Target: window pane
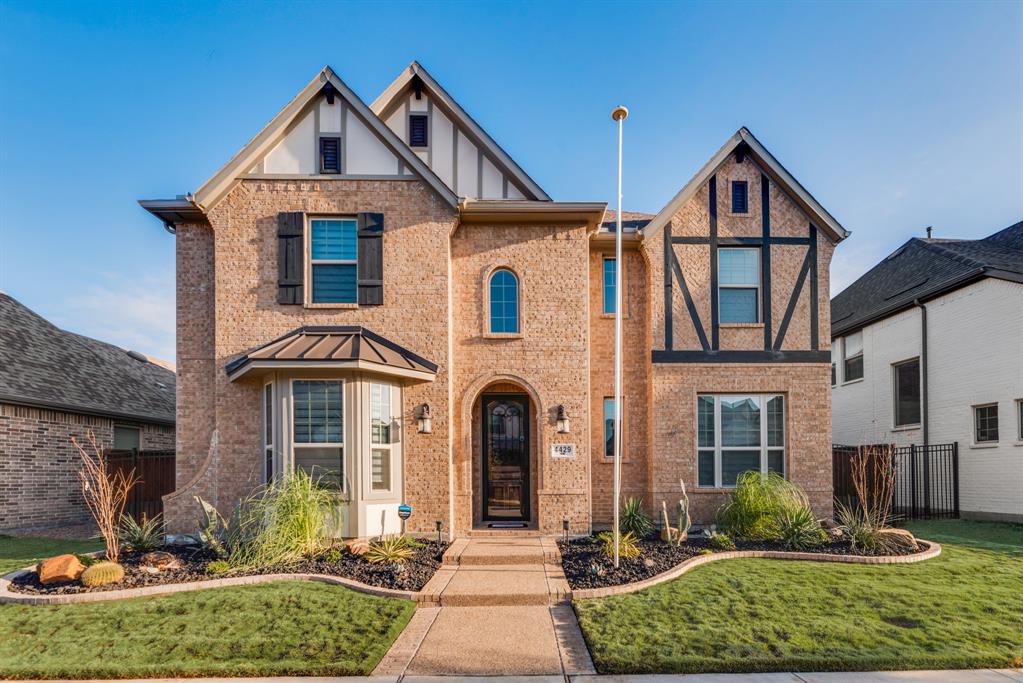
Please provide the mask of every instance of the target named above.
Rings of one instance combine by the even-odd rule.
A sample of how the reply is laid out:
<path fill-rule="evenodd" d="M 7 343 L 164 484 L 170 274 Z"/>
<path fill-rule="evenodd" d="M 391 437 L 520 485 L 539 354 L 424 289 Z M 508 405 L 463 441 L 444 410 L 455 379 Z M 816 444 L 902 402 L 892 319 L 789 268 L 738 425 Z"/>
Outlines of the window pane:
<path fill-rule="evenodd" d="M 385 491 L 390 490 L 391 472 L 391 453 L 390 449 L 373 448 L 371 452 L 371 482 L 373 491 Z"/>
<path fill-rule="evenodd" d="M 272 385 L 268 384 L 264 386 L 264 445 L 271 445 L 273 441 L 273 403 L 272 398 L 273 392 Z"/>
<path fill-rule="evenodd" d="M 114 426 L 114 443 L 113 448 L 117 450 L 138 450 L 140 447 L 140 432 L 138 428 L 126 427 L 120 427 Z"/>
<path fill-rule="evenodd" d="M 784 446 L 784 418 L 783 397 L 776 396 L 769 399 L 767 405 L 767 413 L 768 447 L 779 447 Z"/>
<path fill-rule="evenodd" d="M 313 303 L 357 303 L 357 266 L 353 264 L 334 264 L 330 265 L 312 265 L 313 290 L 312 299 Z"/>
<path fill-rule="evenodd" d="M 921 417 L 919 360 L 914 360 L 894 365 L 895 421 L 895 426 L 919 424 Z"/>
<path fill-rule="evenodd" d="M 299 447 L 294 449 L 295 464 L 296 470 L 303 470 L 321 485 L 334 489 L 341 489 L 343 481 L 343 470 L 342 449 L 337 447 Z"/>
<path fill-rule="evenodd" d="M 977 443 L 998 441 L 998 420 L 997 405 L 975 407 L 975 423 L 976 429 L 975 440 Z"/>
<path fill-rule="evenodd" d="M 777 473 L 784 476 L 784 451 L 780 450 L 768 450 L 768 471 Z"/>
<path fill-rule="evenodd" d="M 312 260 L 357 260 L 357 224 L 355 220 L 312 220 L 311 225 L 311 246 Z"/>
<path fill-rule="evenodd" d="M 698 486 L 714 486 L 714 451 L 699 451 L 698 458 Z"/>
<path fill-rule="evenodd" d="M 268 447 L 265 451 L 265 482 L 270 482 L 273 478 L 273 449 Z"/>
<path fill-rule="evenodd" d="M 722 447 L 733 447 L 760 446 L 760 408 L 756 397 L 720 397 Z"/>
<path fill-rule="evenodd" d="M 701 447 L 713 447 L 715 443 L 714 402 L 714 396 L 698 396 L 698 445 Z"/>
<path fill-rule="evenodd" d="M 748 285 L 756 287 L 759 283 L 759 249 L 744 249 L 726 248 L 719 250 L 719 284 L 726 285 Z"/>
<path fill-rule="evenodd" d="M 391 412 L 390 403 L 391 389 L 389 385 L 374 383 L 370 384 L 370 400 L 371 440 L 372 444 L 391 444 L 391 439 Z"/>
<path fill-rule="evenodd" d="M 844 337 L 844 350 L 846 358 L 850 358 L 863 352 L 863 346 L 862 331 Z"/>
<path fill-rule="evenodd" d="M 745 471 L 760 471 L 760 450 L 744 450 L 740 451 L 722 451 L 722 486 L 735 486 L 738 476 Z"/>
<path fill-rule="evenodd" d="M 611 314 L 615 312 L 616 296 L 615 291 L 616 263 L 615 259 L 604 258 L 603 263 L 603 313 L 607 314 Z"/>
<path fill-rule="evenodd" d="M 342 432 L 342 404 L 341 381 L 294 381 L 293 386 L 293 435 L 296 443 L 341 443 L 343 439 Z"/>
<path fill-rule="evenodd" d="M 518 299 L 517 278 L 508 270 L 498 270 L 491 276 L 489 285 L 491 306 L 490 315 L 490 331 L 496 333 L 515 333 L 519 332 L 518 317 Z"/>
<path fill-rule="evenodd" d="M 614 405 L 615 403 L 613 398 L 605 398 L 603 403 L 604 415 L 604 429 L 605 457 L 614 457 Z"/>
<path fill-rule="evenodd" d="M 863 356 L 860 355 L 856 357 L 846 360 L 844 366 L 844 381 L 847 382 L 863 378 Z"/>
<path fill-rule="evenodd" d="M 836 365 L 833 361 L 831 364 L 831 385 L 834 386 L 836 385 Z"/>
<path fill-rule="evenodd" d="M 720 288 L 719 309 L 720 323 L 753 323 L 758 322 L 757 298 L 757 289 Z"/>

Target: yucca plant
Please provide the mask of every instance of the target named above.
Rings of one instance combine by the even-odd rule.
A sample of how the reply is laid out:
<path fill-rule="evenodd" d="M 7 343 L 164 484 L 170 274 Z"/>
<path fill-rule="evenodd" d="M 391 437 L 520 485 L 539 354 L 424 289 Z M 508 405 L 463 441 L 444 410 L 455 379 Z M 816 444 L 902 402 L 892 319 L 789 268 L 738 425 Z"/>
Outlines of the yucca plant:
<path fill-rule="evenodd" d="M 821 545 L 826 540 L 827 536 L 808 503 L 806 506 L 783 510 L 779 512 L 776 520 L 779 526 L 780 540 L 786 548 L 793 550 L 807 550 Z"/>
<path fill-rule="evenodd" d="M 363 557 L 369 562 L 377 564 L 403 564 L 413 557 L 416 549 L 423 544 L 408 536 L 392 536 L 369 543 L 369 548 Z"/>
<path fill-rule="evenodd" d="M 653 532 L 654 525 L 652 520 L 643 507 L 643 500 L 632 497 L 628 497 L 622 506 L 620 514 L 619 527 L 621 533 L 632 533 L 635 537 L 640 539 L 645 538 Z"/>
<path fill-rule="evenodd" d="M 622 558 L 633 558 L 640 555 L 640 550 L 637 537 L 631 532 L 619 533 L 619 556 Z M 614 558 L 614 539 L 612 531 L 603 531 L 597 537 L 602 545 L 601 553 L 608 558 Z"/>
<path fill-rule="evenodd" d="M 138 552 L 148 552 L 154 550 L 163 544 L 163 524 L 162 515 L 159 514 L 152 518 L 147 518 L 144 514 L 141 523 L 137 521 L 130 515 L 122 515 L 118 531 L 121 542 L 132 550 Z"/>

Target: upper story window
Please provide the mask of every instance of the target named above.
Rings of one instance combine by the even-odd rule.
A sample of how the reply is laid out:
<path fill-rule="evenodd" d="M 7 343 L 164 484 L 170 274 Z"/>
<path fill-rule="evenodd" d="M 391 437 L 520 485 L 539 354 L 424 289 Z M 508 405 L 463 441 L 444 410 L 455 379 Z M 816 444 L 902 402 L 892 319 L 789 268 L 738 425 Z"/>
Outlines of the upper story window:
<path fill-rule="evenodd" d="M 337 174 L 341 173 L 341 139 L 337 136 L 321 136 L 319 140 L 319 159 L 320 173 L 325 174 Z"/>
<path fill-rule="evenodd" d="M 1017 410 L 1018 428 L 1017 437 L 1019 441 L 1023 442 L 1023 399 L 1021 399 L 1016 402 Z"/>
<path fill-rule="evenodd" d="M 998 420 L 998 407 L 996 403 L 974 407 L 974 415 L 975 429 L 974 442 L 978 444 L 989 443 L 995 443 L 999 441 Z"/>
<path fill-rule="evenodd" d="M 843 340 L 843 381 L 846 382 L 862 379 L 864 375 L 863 352 L 863 335 L 862 330 L 846 336 Z"/>
<path fill-rule="evenodd" d="M 698 485 L 704 487 L 735 487 L 739 475 L 746 471 L 785 473 L 785 433 L 784 398 L 780 395 L 699 395 L 697 399 L 698 426 L 697 435 L 698 465 Z"/>
<path fill-rule="evenodd" d="M 748 181 L 731 181 L 731 213 L 743 214 L 748 213 Z"/>
<path fill-rule="evenodd" d="M 760 274 L 759 259 L 759 248 L 724 248 L 718 250 L 719 290 L 719 315 L 721 323 L 759 323 Z"/>
<path fill-rule="evenodd" d="M 426 147 L 429 145 L 428 124 L 429 119 L 427 114 L 409 114 L 409 145 L 412 147 Z"/>
<path fill-rule="evenodd" d="M 292 423 L 293 457 L 294 468 L 304 470 L 324 485 L 338 489 L 344 489 L 344 436 L 342 380 L 293 380 L 292 385 L 293 416 Z"/>
<path fill-rule="evenodd" d="M 506 269 L 498 269 L 491 275 L 489 280 L 490 332 L 500 334 L 519 333 L 519 301 L 518 280 L 514 273 Z"/>
<path fill-rule="evenodd" d="M 614 314 L 616 305 L 616 292 L 615 288 L 616 272 L 617 267 L 615 258 L 603 258 L 602 274 L 603 306 L 602 310 L 604 314 Z"/>
<path fill-rule="evenodd" d="M 614 433 L 615 413 L 615 401 L 613 397 L 606 397 L 603 399 L 604 445 L 604 453 L 606 457 L 613 457 L 614 453 L 615 431 Z M 624 437 L 624 400 L 621 418 L 622 429 Z M 624 438 L 623 440 L 623 452 L 624 450 Z"/>
<path fill-rule="evenodd" d="M 311 296 L 312 303 L 358 303 L 358 267 L 357 254 L 358 235 L 357 220 L 353 219 L 311 219 L 310 259 L 312 291 Z"/>
<path fill-rule="evenodd" d="M 839 359 L 839 350 L 840 340 L 833 340 L 831 344 L 831 386 L 834 387 L 837 383 L 837 363 Z"/>
<path fill-rule="evenodd" d="M 919 357 L 910 360 L 898 363 L 893 365 L 893 387 L 894 423 L 896 427 L 921 424 L 921 401 L 920 370 Z"/>

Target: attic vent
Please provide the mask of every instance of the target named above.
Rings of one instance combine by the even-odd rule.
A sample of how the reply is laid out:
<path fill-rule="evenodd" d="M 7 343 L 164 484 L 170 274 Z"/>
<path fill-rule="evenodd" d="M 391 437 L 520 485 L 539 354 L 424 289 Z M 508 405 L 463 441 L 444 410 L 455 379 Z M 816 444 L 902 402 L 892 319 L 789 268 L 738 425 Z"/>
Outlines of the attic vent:
<path fill-rule="evenodd" d="M 144 363 L 148 363 L 148 358 L 143 354 L 139 352 L 132 350 L 128 350 L 127 353 L 128 356 L 137 361 Z"/>
<path fill-rule="evenodd" d="M 428 147 L 428 116 L 421 114 L 411 114 L 409 117 L 409 145 L 412 147 Z"/>
<path fill-rule="evenodd" d="M 340 153 L 340 137 L 320 137 L 320 172 L 326 174 L 337 174 L 341 172 Z"/>

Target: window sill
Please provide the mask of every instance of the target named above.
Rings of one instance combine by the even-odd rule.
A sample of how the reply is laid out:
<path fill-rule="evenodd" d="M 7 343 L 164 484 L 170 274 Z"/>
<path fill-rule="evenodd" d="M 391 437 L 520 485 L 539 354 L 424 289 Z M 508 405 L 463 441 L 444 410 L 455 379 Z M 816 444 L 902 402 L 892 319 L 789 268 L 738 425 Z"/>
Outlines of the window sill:
<path fill-rule="evenodd" d="M 904 432 L 917 430 L 921 429 L 921 425 L 917 422 L 916 424 L 893 426 L 891 431 L 896 432 Z"/>
<path fill-rule="evenodd" d="M 306 303 L 304 307 L 310 309 L 341 309 L 350 310 L 359 308 L 359 304 L 355 303 Z"/>
<path fill-rule="evenodd" d="M 764 329 L 764 323 L 719 323 L 719 328 L 724 329 Z"/>
<path fill-rule="evenodd" d="M 845 386 L 863 382 L 865 378 L 860 378 L 856 379 L 842 382 L 840 386 Z"/>
<path fill-rule="evenodd" d="M 982 443 L 971 443 L 969 447 L 971 449 L 991 449 L 999 447 L 999 442 L 984 442 Z"/>
<path fill-rule="evenodd" d="M 711 486 L 703 487 L 697 486 L 689 491 L 696 493 L 713 493 L 720 494 L 725 493 L 730 494 L 735 491 L 735 487 L 709 487 Z"/>
<path fill-rule="evenodd" d="M 606 455 L 598 461 L 601 464 L 610 465 L 614 465 L 614 460 L 612 456 L 606 456 Z M 630 464 L 634 464 L 636 461 L 632 458 L 624 458 L 624 456 L 621 460 L 622 465 Z"/>
<path fill-rule="evenodd" d="M 616 316 L 614 313 L 601 313 L 599 317 L 602 319 L 614 320 Z M 627 313 L 622 315 L 622 319 L 627 321 L 630 317 Z"/>
<path fill-rule="evenodd" d="M 523 333 L 485 333 L 481 336 L 485 339 L 502 340 L 510 340 L 523 338 Z"/>

